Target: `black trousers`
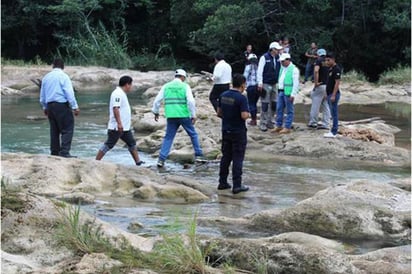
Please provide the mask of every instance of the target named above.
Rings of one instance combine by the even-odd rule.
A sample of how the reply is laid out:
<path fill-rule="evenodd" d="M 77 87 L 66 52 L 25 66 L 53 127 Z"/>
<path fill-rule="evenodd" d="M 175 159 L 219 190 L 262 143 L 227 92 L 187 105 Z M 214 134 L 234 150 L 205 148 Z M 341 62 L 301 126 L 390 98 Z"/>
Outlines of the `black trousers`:
<path fill-rule="evenodd" d="M 238 133 L 224 132 L 222 134 L 222 153 L 223 155 L 220 162 L 219 180 L 219 184 L 223 185 L 227 184 L 227 180 L 229 173 L 229 167 L 232 161 L 232 176 L 233 188 L 241 187 L 242 180 L 242 176 L 243 164 L 246 148 L 247 142 L 247 135 L 246 131 Z"/>
<path fill-rule="evenodd" d="M 70 151 L 74 129 L 74 119 L 73 112 L 68 103 L 62 103 L 52 102 L 47 104 L 48 118 L 50 126 L 50 145 L 51 155 L 66 156 L 70 155 Z"/>
<path fill-rule="evenodd" d="M 209 99 L 213 106 L 215 110 L 216 111 L 217 111 L 218 103 L 219 98 L 222 93 L 230 89 L 230 84 L 214 84 L 209 96 Z"/>

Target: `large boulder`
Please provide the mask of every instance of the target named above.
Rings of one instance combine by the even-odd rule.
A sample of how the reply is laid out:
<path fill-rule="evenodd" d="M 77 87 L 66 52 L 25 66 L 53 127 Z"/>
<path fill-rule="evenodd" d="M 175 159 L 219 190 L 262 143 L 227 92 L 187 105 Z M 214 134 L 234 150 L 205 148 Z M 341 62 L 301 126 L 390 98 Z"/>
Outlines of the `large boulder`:
<path fill-rule="evenodd" d="M 405 244 L 410 242 L 410 235 L 411 193 L 388 184 L 377 182 L 358 181 L 345 185 L 339 185 L 320 191 L 311 198 L 301 201 L 293 207 L 282 210 L 273 210 L 263 211 L 250 216 L 250 230 L 265 231 L 272 234 L 289 231 L 299 231 L 331 238 L 359 240 L 377 240 L 399 244 Z"/>

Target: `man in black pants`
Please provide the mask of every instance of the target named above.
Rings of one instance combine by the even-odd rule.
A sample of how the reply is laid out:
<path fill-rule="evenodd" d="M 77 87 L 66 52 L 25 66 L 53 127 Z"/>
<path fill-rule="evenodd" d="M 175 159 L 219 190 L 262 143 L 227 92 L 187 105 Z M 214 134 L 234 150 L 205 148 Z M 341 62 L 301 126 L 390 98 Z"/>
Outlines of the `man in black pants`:
<path fill-rule="evenodd" d="M 209 96 L 209 99 L 213 106 L 216 112 L 217 111 L 218 103 L 219 96 L 225 91 L 229 90 L 232 76 L 232 69 L 229 64 L 225 62 L 224 57 L 224 53 L 218 52 L 215 56 L 215 65 L 212 78 L 214 82 L 214 84 Z"/>
<path fill-rule="evenodd" d="M 63 71 L 64 67 L 64 62 L 60 59 L 55 59 L 53 63 L 53 70 L 44 76 L 42 80 L 40 95 L 40 100 L 44 113 L 48 118 L 50 126 L 50 145 L 51 155 L 66 157 L 75 157 L 70 154 L 71 145 L 74 129 L 74 118 L 73 113 L 77 116 L 80 112 L 74 93 L 73 87 L 69 76 Z"/>
<path fill-rule="evenodd" d="M 220 162 L 219 181 L 218 190 L 231 189 L 231 185 L 227 181 L 229 173 L 229 167 L 232 161 L 232 175 L 233 187 L 232 192 L 235 194 L 249 190 L 249 187 L 242 185 L 242 175 L 243 163 L 247 141 L 247 131 L 245 121 L 250 117 L 248 106 L 248 102 L 246 97 L 242 95 L 246 87 L 246 78 L 241 74 L 235 74 L 232 79 L 233 89 L 224 92 L 219 99 L 218 116 L 222 118 L 222 153 L 223 155 Z"/>

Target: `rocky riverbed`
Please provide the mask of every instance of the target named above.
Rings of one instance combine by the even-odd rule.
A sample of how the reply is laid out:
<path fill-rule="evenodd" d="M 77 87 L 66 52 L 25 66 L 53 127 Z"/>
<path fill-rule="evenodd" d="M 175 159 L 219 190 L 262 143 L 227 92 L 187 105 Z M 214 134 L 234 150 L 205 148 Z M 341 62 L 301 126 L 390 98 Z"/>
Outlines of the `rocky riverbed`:
<path fill-rule="evenodd" d="M 410 249 L 411 199 L 410 178 L 385 183 L 355 179 L 347 184 L 336 183 L 289 208 L 266 210 L 239 218 L 215 217 L 198 219 L 199 224 L 222 230 L 223 238 L 201 236 L 200 246 L 210 249 L 209 260 L 215 264 L 208 273 L 222 273 L 221 266 L 229 263 L 244 271 L 256 273 L 263 267 L 269 273 L 410 273 L 411 254 Z M 61 218 L 60 203 L 79 204 L 96 203 L 96 197 L 126 197 L 131 199 L 156 201 L 160 203 L 193 204 L 208 202 L 216 192 L 199 178 L 159 173 L 151 169 L 125 166 L 81 159 L 66 159 L 45 155 L 33 155 L 21 153 L 2 153 L 2 193 L 15 192 L 23 206 L 17 209 L 2 202 L 2 273 L 110 273 L 121 266 L 121 262 L 99 253 L 79 253 L 62 245 L 54 235 Z M 363 123 L 341 122 L 339 139 L 325 140 L 322 132 L 307 129 L 305 124 L 296 123 L 292 134 L 278 135 L 260 131 L 255 127 L 249 127 L 247 159 L 263 161 L 280 160 L 295 162 L 314 159 L 347 161 L 354 165 L 402 168 L 410 168 L 410 151 L 395 146 L 394 135 L 399 129 L 379 120 Z M 128 74 L 133 77 L 136 88 L 146 88 L 144 95 L 148 100 L 148 106 L 134 106 L 133 126 L 141 137 L 137 138 L 139 149 L 156 156 L 164 133 L 165 120 L 153 124 L 153 115 L 150 111 L 151 102 L 162 84 L 173 78 L 173 72 L 141 72 L 101 68 L 66 67 L 66 71 L 72 78 L 75 88 L 81 92 L 115 85 L 121 75 Z M 220 143 L 220 123 L 207 99 L 211 84 L 198 74 L 191 74 L 188 80 L 194 92 L 198 109 L 198 120 L 196 124 L 203 148 L 208 158 L 218 160 Z M 410 102 L 410 87 L 378 86 L 343 83 L 341 103 L 378 102 L 387 101 Z M 2 96 L 37 96 L 39 90 L 29 79 L 39 79 L 51 69 L 47 67 L 2 67 Z M 120 237 L 142 252 L 150 252 L 161 238 L 139 236 L 122 230 L 82 212 L 80 221 L 100 228 L 103 234 L 115 244 Z M 170 160 L 186 164 L 194 159 L 191 144 L 184 132 L 178 132 Z M 364 240 L 383 242 L 386 248 L 358 255 L 345 243 Z M 297 104 L 310 104 L 310 87 L 305 85 L 297 99 Z M 150 270 L 135 268 L 128 273 L 156 273 Z"/>

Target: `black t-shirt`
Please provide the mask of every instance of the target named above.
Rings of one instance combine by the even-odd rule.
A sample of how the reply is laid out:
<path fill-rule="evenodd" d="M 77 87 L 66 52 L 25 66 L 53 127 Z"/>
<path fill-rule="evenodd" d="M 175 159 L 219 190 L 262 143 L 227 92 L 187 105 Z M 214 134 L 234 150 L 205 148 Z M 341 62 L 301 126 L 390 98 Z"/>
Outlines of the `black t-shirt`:
<path fill-rule="evenodd" d="M 318 66 L 319 66 L 319 83 L 324 84 L 326 85 L 327 83 L 328 78 L 329 68 L 326 64 L 324 56 L 317 58 L 317 60 L 315 62 L 315 67 Z"/>
<path fill-rule="evenodd" d="M 341 78 L 341 70 L 340 66 L 336 64 L 336 65 L 330 68 L 328 74 L 328 78 L 326 90 L 328 95 L 332 94 L 335 84 L 336 80 L 340 80 Z"/>
<path fill-rule="evenodd" d="M 246 129 L 245 121 L 241 117 L 241 112 L 249 111 L 248 105 L 247 98 L 238 91 L 234 90 L 228 90 L 221 94 L 219 101 L 219 106 L 222 112 L 222 131 L 229 131 L 234 133 L 241 132 L 245 131 Z"/>

